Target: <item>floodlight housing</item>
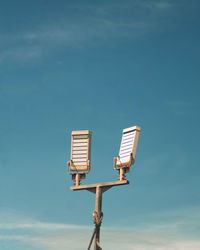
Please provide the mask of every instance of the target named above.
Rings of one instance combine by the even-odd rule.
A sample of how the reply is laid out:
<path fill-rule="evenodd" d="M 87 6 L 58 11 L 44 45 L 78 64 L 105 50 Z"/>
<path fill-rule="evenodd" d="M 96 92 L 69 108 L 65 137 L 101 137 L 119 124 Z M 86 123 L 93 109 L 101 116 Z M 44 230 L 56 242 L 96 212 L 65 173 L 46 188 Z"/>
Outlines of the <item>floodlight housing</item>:
<path fill-rule="evenodd" d="M 130 166 L 134 164 L 135 160 L 136 152 L 139 136 L 141 129 L 141 128 L 137 126 L 134 126 L 129 128 L 123 129 L 123 130 L 120 148 L 118 157 L 115 157 L 114 160 L 114 168 L 117 169 L 124 168 L 128 168 L 128 170 Z"/>
<path fill-rule="evenodd" d="M 91 138 L 92 134 L 91 131 L 87 130 L 85 131 L 72 131 L 71 144 L 71 159 L 68 163 L 68 172 L 72 174 L 76 172 L 77 173 L 88 173 L 90 170 L 91 150 Z"/>

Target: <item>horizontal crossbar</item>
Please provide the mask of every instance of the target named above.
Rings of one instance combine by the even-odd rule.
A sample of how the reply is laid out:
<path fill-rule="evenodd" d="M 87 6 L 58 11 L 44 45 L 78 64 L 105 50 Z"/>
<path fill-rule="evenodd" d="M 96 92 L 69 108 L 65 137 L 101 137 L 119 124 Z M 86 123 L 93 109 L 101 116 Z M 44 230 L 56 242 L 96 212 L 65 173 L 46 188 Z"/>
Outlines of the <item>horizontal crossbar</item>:
<path fill-rule="evenodd" d="M 103 192 L 114 186 L 124 185 L 129 184 L 129 181 L 127 180 L 121 180 L 123 181 L 118 181 L 103 183 L 91 184 L 87 185 L 71 186 L 70 189 L 74 191 L 83 190 L 87 190 L 95 193 L 96 192 L 96 188 L 99 187 L 101 188 L 101 186 L 103 190 L 102 190 Z"/>

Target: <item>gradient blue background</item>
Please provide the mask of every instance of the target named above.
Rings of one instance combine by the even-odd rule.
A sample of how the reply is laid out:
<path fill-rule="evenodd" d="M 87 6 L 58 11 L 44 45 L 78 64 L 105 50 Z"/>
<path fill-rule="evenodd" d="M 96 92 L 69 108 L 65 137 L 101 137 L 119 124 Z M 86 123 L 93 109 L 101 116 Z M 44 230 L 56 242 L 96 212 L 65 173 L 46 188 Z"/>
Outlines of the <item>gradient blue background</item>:
<path fill-rule="evenodd" d="M 131 185 L 111 189 L 103 196 L 103 207 L 104 217 L 102 230 L 112 227 L 120 229 L 134 228 L 135 232 L 141 232 L 158 225 L 167 228 L 176 223 L 173 242 L 182 242 L 179 238 L 198 244 L 186 249 L 198 249 L 200 228 L 199 217 L 200 200 L 199 163 L 200 119 L 199 80 L 200 46 L 199 19 L 200 1 L 156 0 L 128 1 L 52 1 L 48 0 L 26 1 L 1 1 L 0 9 L 0 219 L 0 249 L 17 249 L 19 243 L 19 249 L 65 249 L 65 244 L 53 246 L 31 244 L 36 232 L 27 232 L 27 223 L 32 225 L 36 222 L 45 225 L 59 225 L 62 232 L 62 225 L 90 226 L 92 231 L 92 212 L 94 208 L 95 196 L 87 191 L 73 192 L 68 189 L 73 183 L 66 172 L 66 163 L 70 158 L 70 138 L 72 130 L 89 130 L 93 131 L 92 142 L 92 156 L 91 171 L 83 183 L 107 182 L 117 180 L 117 174 L 113 169 L 113 159 L 118 153 L 120 144 L 122 129 L 136 125 L 141 126 L 142 130 L 140 135 L 135 165 L 127 176 Z M 162 245 L 155 239 L 158 249 L 168 249 L 167 243 Z M 141 249 L 146 240 L 144 235 L 137 249 Z M 123 249 L 133 249 L 131 244 Z M 148 243 L 143 249 L 151 249 Z M 179 245 L 176 249 L 182 249 L 183 245 Z M 80 249 L 71 246 L 67 249 Z M 178 234 L 179 240 L 175 241 Z M 21 237 L 27 237 L 25 241 Z"/>

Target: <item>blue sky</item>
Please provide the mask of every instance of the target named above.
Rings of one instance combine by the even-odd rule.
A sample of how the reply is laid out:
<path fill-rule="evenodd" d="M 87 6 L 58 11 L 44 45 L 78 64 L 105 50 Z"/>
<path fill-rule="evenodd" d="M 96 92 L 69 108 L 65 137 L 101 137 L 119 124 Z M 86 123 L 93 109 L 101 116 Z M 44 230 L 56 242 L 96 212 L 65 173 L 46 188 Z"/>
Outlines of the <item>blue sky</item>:
<path fill-rule="evenodd" d="M 200 218 L 199 146 L 200 104 L 199 98 L 200 86 L 199 66 L 200 54 L 199 14 L 200 6 L 199 1 L 142 0 L 122 1 L 117 0 L 103 1 L 52 1 L 48 0 L 18 1 L 1 1 L 0 20 L 0 147 L 0 249 L 41 250 L 71 249 L 76 250 L 86 248 L 93 230 L 92 213 L 94 209 L 95 196 L 87 191 L 73 192 L 68 188 L 74 184 L 66 172 L 66 163 L 70 157 L 70 139 L 72 130 L 89 130 L 93 131 L 91 171 L 83 184 L 118 180 L 117 174 L 113 169 L 113 158 L 118 155 L 122 129 L 136 125 L 142 127 L 135 164 L 127 176 L 130 181 L 130 185 L 111 189 L 103 195 L 102 247 L 106 249 L 146 250 L 157 249 L 200 249 Z"/>

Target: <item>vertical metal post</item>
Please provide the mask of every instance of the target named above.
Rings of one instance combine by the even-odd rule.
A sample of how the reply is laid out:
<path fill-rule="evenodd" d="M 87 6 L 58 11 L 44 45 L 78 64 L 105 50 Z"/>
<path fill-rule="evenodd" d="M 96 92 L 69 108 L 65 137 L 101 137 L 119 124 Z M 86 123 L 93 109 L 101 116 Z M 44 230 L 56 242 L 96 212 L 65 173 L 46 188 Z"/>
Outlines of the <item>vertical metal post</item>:
<path fill-rule="evenodd" d="M 125 178 L 125 169 L 124 168 L 120 168 L 119 173 L 120 171 L 120 181 L 123 181 Z"/>
<path fill-rule="evenodd" d="M 75 185 L 77 188 L 80 184 L 80 174 L 78 173 L 76 173 L 75 180 Z"/>
<path fill-rule="evenodd" d="M 102 248 L 100 246 L 100 228 L 102 221 L 103 217 L 102 208 L 102 196 L 104 192 L 105 192 L 114 186 L 124 185 L 129 184 L 129 181 L 127 180 L 121 180 L 123 181 L 109 182 L 105 183 L 101 183 L 86 185 L 72 186 L 70 189 L 75 191 L 80 190 L 87 190 L 95 194 L 96 194 L 96 198 L 95 209 L 93 213 L 93 217 L 95 226 L 90 242 L 88 248 L 88 250 L 90 250 L 92 244 L 94 239 L 94 250 L 102 250 Z"/>
<path fill-rule="evenodd" d="M 96 189 L 96 206 L 95 210 L 97 213 L 98 218 L 102 217 L 101 216 L 102 202 L 102 188 L 99 186 L 97 186 Z M 97 227 L 97 230 L 95 235 L 94 250 L 99 250 L 100 248 L 99 249 L 100 235 L 100 227 L 101 226 Z"/>

